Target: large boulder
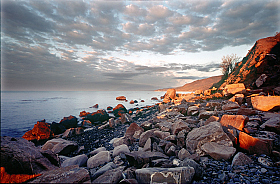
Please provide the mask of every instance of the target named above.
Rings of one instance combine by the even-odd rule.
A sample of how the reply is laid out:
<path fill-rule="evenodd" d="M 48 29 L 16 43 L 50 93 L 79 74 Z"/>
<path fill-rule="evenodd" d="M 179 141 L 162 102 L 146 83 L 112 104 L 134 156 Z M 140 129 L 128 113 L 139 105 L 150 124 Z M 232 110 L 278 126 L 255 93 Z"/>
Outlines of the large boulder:
<path fill-rule="evenodd" d="M 201 149 L 209 155 L 216 160 L 220 160 L 222 159 L 227 160 L 229 159 L 235 154 L 236 150 L 233 146 L 226 146 L 219 144 L 215 142 L 210 142 L 203 144 L 201 147 Z"/>
<path fill-rule="evenodd" d="M 226 95 L 226 96 L 231 94 L 234 95 L 238 93 L 245 93 L 246 91 L 245 85 L 242 83 L 238 83 L 234 84 L 230 84 L 226 85 L 223 91 L 223 94 Z"/>
<path fill-rule="evenodd" d="M 133 138 L 136 132 L 139 136 L 143 131 L 144 133 L 144 129 L 140 127 L 135 123 L 131 123 L 129 127 L 127 129 L 125 135 L 125 137 L 128 137 Z"/>
<path fill-rule="evenodd" d="M 92 123 L 97 122 L 102 122 L 107 121 L 109 120 L 109 116 L 107 112 L 104 110 L 99 110 L 97 111 L 87 115 L 84 119 L 87 120 L 91 121 Z"/>
<path fill-rule="evenodd" d="M 56 138 L 58 139 L 52 139 L 48 141 L 42 146 L 42 150 L 50 150 L 55 153 L 58 154 L 63 155 L 67 155 L 73 151 L 77 150 L 78 146 L 75 142 L 67 140 L 60 138 Z"/>
<path fill-rule="evenodd" d="M 121 104 L 118 104 L 117 106 L 113 108 L 113 112 L 114 116 L 119 117 L 122 115 L 120 114 L 127 113 L 127 109 Z"/>
<path fill-rule="evenodd" d="M 52 124 L 50 126 L 51 131 L 56 135 L 61 134 L 66 131 L 66 129 L 62 124 L 54 122 L 52 122 Z"/>
<path fill-rule="evenodd" d="M 249 118 L 247 116 L 241 115 L 223 115 L 220 122 L 222 126 L 224 126 L 228 128 L 235 128 L 241 131 L 243 131 L 243 129 L 248 121 L 249 121 Z"/>
<path fill-rule="evenodd" d="M 35 174 L 39 173 L 43 171 L 54 169 L 56 168 L 47 157 L 46 157 L 42 154 L 42 150 L 34 145 L 34 143 L 28 141 L 22 138 L 14 138 L 6 136 L 2 137 L 1 135 L 1 167 L 4 167 L 9 174 Z"/>
<path fill-rule="evenodd" d="M 34 125 L 33 129 L 26 132 L 22 137 L 23 138 L 29 141 L 33 141 L 35 142 L 49 139 L 53 137 L 54 135 L 50 128 L 50 124 L 46 123 L 44 118 L 44 120 L 36 122 L 38 123 Z"/>
<path fill-rule="evenodd" d="M 65 160 L 61 165 L 61 167 L 66 167 L 72 165 L 78 165 L 80 167 L 85 166 L 87 162 L 88 158 L 85 154 L 81 154 L 83 155 L 79 155 Z"/>
<path fill-rule="evenodd" d="M 280 108 L 280 96 L 257 96 L 255 97 L 251 97 L 251 101 L 253 108 L 262 111 L 269 111 L 276 110 Z"/>
<path fill-rule="evenodd" d="M 70 115 L 69 117 L 64 117 L 60 122 L 60 124 L 64 126 L 66 129 L 71 128 L 75 128 L 77 127 L 78 119 L 74 116 Z"/>
<path fill-rule="evenodd" d="M 195 128 L 191 131 L 188 134 L 186 140 L 186 149 L 192 153 L 196 152 L 197 153 L 201 156 L 207 155 L 206 149 L 202 149 L 202 146 L 207 143 L 214 142 L 221 146 L 228 147 L 232 147 L 233 145 L 232 141 L 231 140 L 223 130 L 221 124 L 218 122 L 212 122 L 207 125 L 203 126 L 199 128 Z"/>
<path fill-rule="evenodd" d="M 176 97 L 176 90 L 174 89 L 168 89 L 164 96 L 165 99 L 175 99 Z"/>
<path fill-rule="evenodd" d="M 88 159 L 87 163 L 87 167 L 90 169 L 98 166 L 105 163 L 110 161 L 111 159 L 110 152 L 108 151 L 102 151 L 93 156 Z"/>
<path fill-rule="evenodd" d="M 45 172 L 40 176 L 36 178 L 30 182 L 28 183 L 79 183 L 90 182 L 90 176 L 88 171 L 84 168 L 82 168 L 76 165 L 72 165 L 70 166 L 64 167 L 49 171 Z"/>
<path fill-rule="evenodd" d="M 192 180 L 195 173 L 195 171 L 193 167 L 186 167 L 166 168 L 149 168 L 137 169 L 135 172 L 138 183 L 191 183 Z"/>

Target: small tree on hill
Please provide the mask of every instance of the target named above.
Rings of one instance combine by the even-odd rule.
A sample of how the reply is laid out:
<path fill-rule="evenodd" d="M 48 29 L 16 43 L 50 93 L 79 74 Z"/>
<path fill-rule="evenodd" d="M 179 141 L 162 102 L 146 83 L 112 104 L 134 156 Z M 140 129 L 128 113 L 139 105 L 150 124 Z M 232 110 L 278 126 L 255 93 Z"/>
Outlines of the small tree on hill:
<path fill-rule="evenodd" d="M 240 58 L 241 57 L 239 57 L 235 54 L 230 54 L 232 55 L 223 56 L 222 59 L 222 63 L 220 65 L 221 69 L 222 67 L 222 72 L 224 76 L 228 76 L 233 70 L 235 66 L 236 63 L 239 62 Z"/>

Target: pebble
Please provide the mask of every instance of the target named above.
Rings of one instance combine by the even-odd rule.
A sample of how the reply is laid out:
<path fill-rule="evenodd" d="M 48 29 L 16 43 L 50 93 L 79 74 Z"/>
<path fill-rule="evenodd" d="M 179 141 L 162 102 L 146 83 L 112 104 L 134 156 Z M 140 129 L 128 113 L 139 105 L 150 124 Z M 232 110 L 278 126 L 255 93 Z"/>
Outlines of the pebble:
<path fill-rule="evenodd" d="M 261 168 L 261 173 L 266 173 L 267 171 L 267 169 L 263 168 Z"/>

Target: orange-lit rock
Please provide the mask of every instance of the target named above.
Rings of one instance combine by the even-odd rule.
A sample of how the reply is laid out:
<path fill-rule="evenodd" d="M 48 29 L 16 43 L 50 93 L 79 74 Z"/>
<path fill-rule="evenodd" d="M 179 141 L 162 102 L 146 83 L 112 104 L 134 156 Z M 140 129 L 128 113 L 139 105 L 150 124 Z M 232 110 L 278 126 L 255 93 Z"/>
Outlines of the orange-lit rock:
<path fill-rule="evenodd" d="M 253 137 L 243 132 L 240 132 L 239 135 L 239 144 L 240 148 L 247 150 L 249 153 L 250 154 L 259 154 L 257 155 L 263 154 L 270 155 L 272 150 L 272 145 L 273 141 L 272 139 L 268 139 Z"/>
<path fill-rule="evenodd" d="M 239 93 L 245 93 L 246 91 L 245 85 L 242 83 L 238 83 L 234 84 L 229 84 L 225 86 L 223 93 L 225 95 L 234 94 L 232 95 Z"/>
<path fill-rule="evenodd" d="M 237 129 L 242 131 L 246 124 L 249 120 L 250 119 L 246 116 L 240 115 L 223 115 L 220 122 L 222 126 L 229 128 L 232 128 L 233 127 Z"/>
<path fill-rule="evenodd" d="M 276 110 L 280 108 L 280 96 L 257 96 L 255 97 L 251 97 L 251 101 L 253 108 L 261 111 L 265 111 Z"/>
<path fill-rule="evenodd" d="M 126 97 L 124 96 L 123 96 L 116 97 L 116 100 L 121 100 L 125 101 L 126 99 Z"/>
<path fill-rule="evenodd" d="M 44 122 L 46 121 L 44 120 L 40 121 L 38 121 L 37 124 L 34 125 L 33 129 L 26 132 L 22 137 L 23 138 L 30 141 L 36 141 L 45 140 L 49 139 L 54 136 L 54 135 L 50 128 L 50 124 Z"/>
<path fill-rule="evenodd" d="M 122 104 L 118 104 L 114 109 L 113 107 L 113 112 L 116 117 L 120 117 L 121 115 L 122 114 L 127 112 L 127 110 Z"/>
<path fill-rule="evenodd" d="M 0 183 L 22 183 L 27 181 L 33 178 L 40 176 L 42 174 L 35 174 L 31 175 L 23 174 L 13 174 L 11 175 L 6 172 L 4 167 L 1 167 L 1 178 Z"/>
<path fill-rule="evenodd" d="M 80 116 L 79 114 L 80 117 L 85 117 L 89 114 L 91 113 L 89 112 L 84 111 L 80 112 Z"/>

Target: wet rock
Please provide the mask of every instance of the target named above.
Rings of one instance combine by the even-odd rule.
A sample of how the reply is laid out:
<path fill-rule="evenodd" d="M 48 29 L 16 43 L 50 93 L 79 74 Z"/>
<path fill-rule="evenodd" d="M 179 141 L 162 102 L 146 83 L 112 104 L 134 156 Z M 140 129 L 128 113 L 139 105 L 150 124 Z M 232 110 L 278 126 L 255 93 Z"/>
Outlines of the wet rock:
<path fill-rule="evenodd" d="M 272 150 L 272 145 L 273 141 L 272 139 L 268 139 L 262 138 L 253 137 L 243 132 L 240 132 L 239 135 L 239 147 L 246 150 L 247 151 L 251 154 L 263 154 L 270 155 Z"/>
<path fill-rule="evenodd" d="M 87 120 L 91 121 L 92 123 L 97 122 L 102 122 L 107 121 L 109 120 L 109 116 L 107 112 L 104 110 L 99 110 L 97 111 L 87 115 L 84 119 Z"/>
<path fill-rule="evenodd" d="M 77 150 L 78 146 L 77 143 L 59 138 L 57 139 L 52 139 L 48 141 L 42 146 L 42 150 L 50 150 L 57 154 L 64 155 L 66 155 L 72 152 L 73 151 Z"/>
<path fill-rule="evenodd" d="M 135 171 L 136 175 L 136 178 L 139 183 L 164 183 L 162 182 L 169 183 L 191 183 L 193 177 L 195 173 L 195 172 L 194 168 L 190 167 L 178 167 L 174 168 L 148 168 L 138 169 Z"/>
<path fill-rule="evenodd" d="M 275 110 L 279 109 L 280 105 L 280 96 L 257 96 L 255 97 L 251 97 L 251 101 L 253 108 L 262 111 L 268 111 Z"/>
<path fill-rule="evenodd" d="M 120 167 L 113 169 L 107 171 L 92 182 L 93 184 L 106 183 L 116 184 L 119 183 L 119 182 L 122 178 L 122 173 L 124 169 L 123 165 L 122 167 Z"/>
<path fill-rule="evenodd" d="M 114 157 L 120 154 L 121 153 L 130 153 L 130 151 L 127 145 L 125 144 L 121 144 L 123 145 L 120 145 L 114 148 L 113 153 L 113 157 Z"/>
<path fill-rule="evenodd" d="M 93 126 L 91 122 L 88 120 L 83 120 L 81 124 L 83 128 L 89 128 Z"/>
<path fill-rule="evenodd" d="M 52 124 L 50 126 L 51 131 L 56 135 L 61 134 L 64 132 L 65 132 L 66 128 L 61 124 L 60 123 L 52 122 Z"/>
<path fill-rule="evenodd" d="M 89 158 L 87 162 L 87 166 L 89 169 L 92 168 L 96 167 L 100 165 L 110 161 L 111 159 L 110 152 L 108 151 L 102 151 L 93 156 Z"/>
<path fill-rule="evenodd" d="M 236 149 L 232 146 L 227 146 L 221 145 L 215 142 L 210 142 L 203 144 L 201 147 L 202 150 L 213 158 L 217 160 L 221 160 L 222 159 L 227 160 L 231 158 L 234 154 L 236 151 Z"/>
<path fill-rule="evenodd" d="M 83 155 L 79 155 L 65 160 L 61 165 L 61 167 L 66 167 L 72 165 L 78 165 L 80 167 L 85 166 L 87 162 L 88 158 L 85 154 L 81 154 Z"/>
<path fill-rule="evenodd" d="M 51 161 L 42 154 L 40 148 L 36 147 L 35 147 L 34 143 L 30 142 L 25 139 L 21 138 L 14 138 L 6 136 L 4 137 L 1 136 L 1 167 L 5 167 L 7 173 L 12 174 L 35 174 L 39 173 L 43 171 L 54 169 L 57 168 L 51 162 Z"/>
<path fill-rule="evenodd" d="M 216 142 L 216 143 L 227 147 L 231 147 L 233 145 L 231 140 L 223 130 L 221 124 L 218 122 L 212 122 L 207 125 L 203 126 L 202 127 L 193 129 L 192 131 L 188 133 L 186 140 L 186 144 L 187 150 L 191 152 L 192 153 L 196 152 L 201 156 L 202 156 L 206 154 L 201 148 L 202 145 L 206 143 L 212 142 Z"/>
<path fill-rule="evenodd" d="M 122 115 L 120 114 L 127 113 L 127 109 L 121 104 L 118 104 L 114 109 L 113 107 L 113 112 L 114 116 L 119 117 Z"/>
<path fill-rule="evenodd" d="M 242 131 L 246 124 L 249 120 L 250 119 L 246 116 L 240 115 L 223 115 L 220 122 L 222 126 L 229 128 L 235 128 L 241 131 Z"/>
<path fill-rule="evenodd" d="M 40 176 L 36 178 L 30 182 L 28 183 L 81 183 L 85 182 L 90 181 L 90 176 L 88 171 L 84 168 L 80 168 L 80 167 L 76 165 L 72 165 L 70 166 L 64 167 L 49 171 L 45 172 Z"/>
<path fill-rule="evenodd" d="M 223 91 L 223 95 L 227 96 L 231 94 L 233 95 L 239 93 L 245 93 L 246 91 L 245 85 L 242 83 L 235 83 L 237 84 L 232 84 L 226 85 Z"/>
<path fill-rule="evenodd" d="M 250 157 L 249 157 L 243 153 L 241 152 L 239 152 L 233 157 L 232 164 L 230 165 L 235 166 L 241 166 L 248 165 L 252 163 L 253 163 L 253 162 Z"/>
<path fill-rule="evenodd" d="M 74 116 L 70 115 L 69 117 L 64 117 L 60 122 L 60 124 L 64 126 L 66 129 L 71 128 L 75 128 L 77 127 L 78 119 Z"/>
<path fill-rule="evenodd" d="M 270 119 L 260 126 L 260 127 L 266 129 L 264 130 L 272 131 L 276 133 L 280 134 L 280 117 L 274 117 Z"/>
<path fill-rule="evenodd" d="M 52 138 L 54 135 L 50 128 L 50 124 L 46 123 L 45 120 L 41 120 L 43 121 L 38 121 L 37 124 L 34 125 L 33 129 L 26 132 L 22 137 L 23 138 L 29 141 L 33 141 L 38 142 L 36 141 L 46 140 Z"/>

